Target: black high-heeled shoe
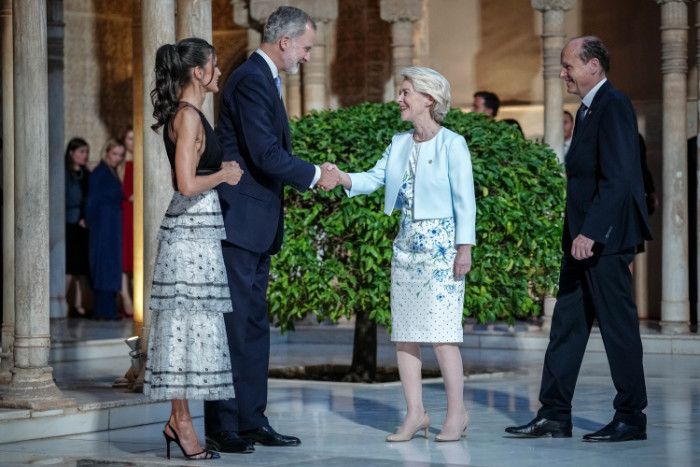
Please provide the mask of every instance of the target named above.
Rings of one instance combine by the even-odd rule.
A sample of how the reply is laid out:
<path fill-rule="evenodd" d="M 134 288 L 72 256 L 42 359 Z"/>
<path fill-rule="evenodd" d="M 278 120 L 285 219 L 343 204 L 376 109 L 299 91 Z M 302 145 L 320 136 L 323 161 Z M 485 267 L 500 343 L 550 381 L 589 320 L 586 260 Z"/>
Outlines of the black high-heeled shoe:
<path fill-rule="evenodd" d="M 188 460 L 200 460 L 219 459 L 220 457 L 219 453 L 205 449 L 199 452 L 192 454 L 188 454 L 184 449 L 180 442 L 179 436 L 172 426 L 168 422 L 167 426 L 169 427 L 175 437 L 172 437 L 163 430 L 163 434 L 165 438 L 166 442 L 166 448 L 167 458 L 170 459 L 170 443 L 174 441 L 180 448 L 184 456 Z M 200 458 L 196 456 L 199 456 L 203 454 L 206 456 Z"/>

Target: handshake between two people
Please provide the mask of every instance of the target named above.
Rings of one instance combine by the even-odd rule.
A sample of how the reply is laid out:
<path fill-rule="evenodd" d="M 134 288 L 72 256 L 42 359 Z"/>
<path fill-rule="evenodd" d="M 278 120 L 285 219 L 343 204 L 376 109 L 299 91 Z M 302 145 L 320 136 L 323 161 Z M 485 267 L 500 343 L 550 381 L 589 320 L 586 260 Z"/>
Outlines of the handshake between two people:
<path fill-rule="evenodd" d="M 347 189 L 351 188 L 352 184 L 351 180 L 347 173 L 339 169 L 336 165 L 329 162 L 321 164 L 321 175 L 317 183 L 318 187 L 325 191 L 329 191 L 335 189 L 338 185 L 342 185 Z"/>

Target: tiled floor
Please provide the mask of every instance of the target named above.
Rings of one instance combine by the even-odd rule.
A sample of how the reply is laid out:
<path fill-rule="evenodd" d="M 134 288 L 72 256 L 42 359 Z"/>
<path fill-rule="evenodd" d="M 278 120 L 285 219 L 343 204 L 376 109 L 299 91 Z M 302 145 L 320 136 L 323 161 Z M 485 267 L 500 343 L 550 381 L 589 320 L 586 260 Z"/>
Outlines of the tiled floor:
<path fill-rule="evenodd" d="M 467 349 L 463 352 L 466 368 L 488 369 L 492 375 L 469 377 L 466 382 L 465 401 L 471 413 L 472 422 L 467 439 L 453 443 L 436 443 L 431 439 L 439 430 L 445 410 L 444 390 L 440 381 L 425 381 L 424 394 L 426 407 L 432 418 L 430 439 L 418 438 L 406 443 L 387 444 L 383 438 L 398 425 L 403 415 L 403 400 L 400 384 L 370 386 L 271 380 L 267 413 L 274 427 L 281 432 L 300 436 L 302 446 L 291 448 L 269 448 L 257 446 L 255 453 L 246 455 L 224 454 L 219 461 L 185 462 L 178 450 L 176 459 L 167 462 L 160 424 L 125 429 L 0 445 L 0 465 L 35 463 L 46 465 L 157 465 L 350 466 L 395 466 L 460 465 L 489 466 L 632 465 L 636 467 L 669 465 L 678 466 L 698 465 L 700 459 L 700 359 L 694 356 L 648 355 L 645 359 L 650 406 L 647 411 L 649 440 L 610 445 L 582 443 L 581 435 L 607 423 L 612 414 L 611 403 L 614 394 L 604 353 L 591 352 L 586 355 L 574 403 L 574 437 L 570 439 L 547 439 L 525 440 L 505 438 L 504 426 L 527 422 L 536 410 L 542 355 L 540 351 L 480 351 Z M 272 350 L 272 366 L 280 366 L 305 362 L 346 363 L 350 357 L 350 347 L 342 345 L 274 344 Z M 59 385 L 65 387 L 69 381 L 90 380 L 107 383 L 122 372 L 120 363 L 111 360 L 54 364 Z M 392 365 L 394 358 L 391 347 L 381 347 L 380 362 Z M 435 366 L 433 351 L 427 348 L 424 353 L 427 366 Z M 200 418 L 195 421 L 199 433 L 204 432 Z"/>

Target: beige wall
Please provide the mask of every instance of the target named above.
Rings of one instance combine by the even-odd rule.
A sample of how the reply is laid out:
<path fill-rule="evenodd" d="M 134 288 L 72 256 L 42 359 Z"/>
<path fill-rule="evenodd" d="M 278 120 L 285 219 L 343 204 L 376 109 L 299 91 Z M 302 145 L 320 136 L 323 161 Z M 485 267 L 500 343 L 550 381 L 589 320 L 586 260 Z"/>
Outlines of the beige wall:
<path fill-rule="evenodd" d="M 65 39 L 64 95 L 65 99 L 65 141 L 76 135 L 85 138 L 91 146 L 91 160 L 98 160 L 100 149 L 109 136 L 117 137 L 131 121 L 132 106 L 131 63 L 132 44 L 131 37 L 131 2 L 115 2 L 96 0 L 65 0 L 64 5 Z"/>

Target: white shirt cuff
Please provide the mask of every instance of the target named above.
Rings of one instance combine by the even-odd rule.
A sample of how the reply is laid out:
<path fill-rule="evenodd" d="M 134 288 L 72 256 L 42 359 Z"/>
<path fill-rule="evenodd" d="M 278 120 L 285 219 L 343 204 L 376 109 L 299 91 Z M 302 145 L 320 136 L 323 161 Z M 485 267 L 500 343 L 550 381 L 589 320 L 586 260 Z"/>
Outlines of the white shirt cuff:
<path fill-rule="evenodd" d="M 321 176 L 321 168 L 317 165 L 315 165 L 315 174 L 311 184 L 309 188 L 314 188 Z"/>

